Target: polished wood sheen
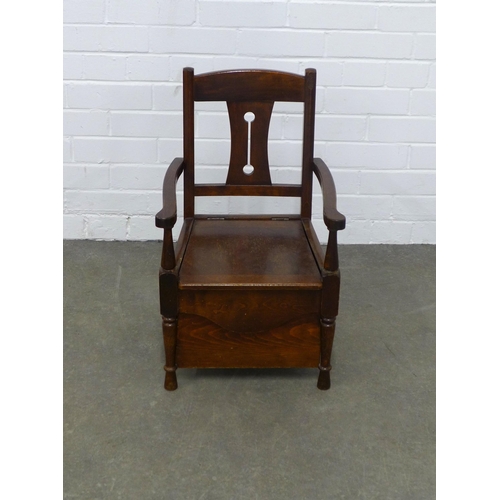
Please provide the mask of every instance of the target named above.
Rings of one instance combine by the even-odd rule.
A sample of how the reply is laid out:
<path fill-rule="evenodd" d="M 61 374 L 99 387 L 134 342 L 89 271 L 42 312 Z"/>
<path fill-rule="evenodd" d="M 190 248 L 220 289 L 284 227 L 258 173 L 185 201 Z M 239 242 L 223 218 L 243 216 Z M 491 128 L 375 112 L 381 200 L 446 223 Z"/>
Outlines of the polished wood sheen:
<path fill-rule="evenodd" d="M 194 79 L 194 101 L 200 101 L 276 101 L 303 102 L 305 94 L 304 77 L 290 73 L 275 71 L 265 71 L 264 70 L 233 70 L 208 73 L 197 75 Z"/>
<path fill-rule="evenodd" d="M 316 316 L 312 314 L 297 320 L 293 320 L 280 326 L 257 332 L 251 332 L 243 334 L 225 329 L 200 316 L 191 315 L 180 313 L 179 318 L 179 330 L 176 354 L 178 368 L 264 368 L 317 367 L 320 354 L 320 334 Z"/>
<path fill-rule="evenodd" d="M 227 103 L 231 130 L 231 150 L 228 174 L 226 184 L 231 185 L 253 184 L 262 185 L 271 185 L 268 157 L 268 134 L 273 102 L 259 102 L 237 101 Z M 250 151 L 248 151 L 249 137 L 249 124 L 244 118 L 246 113 L 252 113 L 255 117 L 250 126 L 251 137 L 250 144 Z M 246 175 L 241 166 L 247 165 L 248 153 L 249 153 L 250 163 L 255 169 L 252 175 Z"/>
<path fill-rule="evenodd" d="M 315 293 L 308 290 L 292 290 L 280 288 L 254 288 L 242 289 L 236 294 L 233 288 L 219 289 L 190 289 L 180 290 L 179 299 L 180 310 L 186 313 L 206 318 L 215 324 L 225 329 L 233 332 L 246 333 L 260 332 L 282 326 L 292 321 L 297 321 L 312 314 L 317 314 L 321 301 L 321 293 L 319 289 Z"/>
<path fill-rule="evenodd" d="M 340 275 L 336 232 L 345 228 L 345 217 L 337 211 L 335 186 L 329 169 L 320 158 L 314 158 L 314 127 L 316 71 L 308 68 L 304 76 L 275 71 L 255 70 L 233 70 L 194 75 L 193 68 L 184 68 L 184 156 L 173 160 L 166 172 L 163 188 L 163 206 L 156 216 L 156 225 L 164 230 L 163 246 L 159 278 L 162 322 L 165 350 L 165 390 L 177 389 L 176 368 L 281 368 L 298 367 L 319 368 L 317 387 L 323 390 L 330 389 L 330 363 L 340 291 Z M 231 150 L 225 184 L 194 184 L 194 135 L 195 101 L 226 100 L 231 130 Z M 272 184 L 267 145 L 271 114 L 276 101 L 304 102 L 304 122 L 301 184 Z M 301 201 L 300 213 L 283 215 L 275 214 L 261 215 L 195 214 L 195 196 L 284 196 L 299 197 Z M 324 221 L 329 231 L 328 247 L 323 251 L 311 222 L 313 174 L 317 177 L 322 190 Z M 173 244 L 172 231 L 177 219 L 176 186 L 180 174 L 184 174 L 184 221 L 177 244 Z M 250 128 L 245 114 L 250 112 L 255 116 Z M 254 170 L 248 174 L 248 163 Z"/>
<path fill-rule="evenodd" d="M 195 196 L 277 196 L 300 197 L 302 192 L 302 187 L 299 185 L 282 185 L 278 184 L 270 185 L 238 185 L 214 184 L 199 184 L 194 186 L 194 192 Z"/>
<path fill-rule="evenodd" d="M 295 220 L 288 221 L 272 220 L 195 220 L 179 277 L 179 285 L 181 289 L 188 288 L 267 288 L 274 287 L 299 289 L 303 288 L 321 289 L 321 276 L 315 260 L 305 236 L 301 221 Z"/>

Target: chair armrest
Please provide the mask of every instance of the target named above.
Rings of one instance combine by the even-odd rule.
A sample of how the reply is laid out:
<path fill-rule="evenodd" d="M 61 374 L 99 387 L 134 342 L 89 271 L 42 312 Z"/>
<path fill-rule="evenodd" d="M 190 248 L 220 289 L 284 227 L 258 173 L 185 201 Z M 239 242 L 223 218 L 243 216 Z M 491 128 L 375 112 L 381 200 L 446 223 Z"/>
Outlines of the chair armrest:
<path fill-rule="evenodd" d="M 333 178 L 329 169 L 322 159 L 318 158 L 313 158 L 313 170 L 318 180 L 322 190 L 323 198 L 323 215 L 324 221 L 329 230 L 341 230 L 345 228 L 346 222 L 345 216 L 337 211 L 336 204 L 336 190 Z"/>
<path fill-rule="evenodd" d="M 177 218 L 176 187 L 177 181 L 184 169 L 184 162 L 183 158 L 175 158 L 167 169 L 164 179 L 163 188 L 163 208 L 156 214 L 155 223 L 158 228 L 170 229 L 175 225 Z"/>

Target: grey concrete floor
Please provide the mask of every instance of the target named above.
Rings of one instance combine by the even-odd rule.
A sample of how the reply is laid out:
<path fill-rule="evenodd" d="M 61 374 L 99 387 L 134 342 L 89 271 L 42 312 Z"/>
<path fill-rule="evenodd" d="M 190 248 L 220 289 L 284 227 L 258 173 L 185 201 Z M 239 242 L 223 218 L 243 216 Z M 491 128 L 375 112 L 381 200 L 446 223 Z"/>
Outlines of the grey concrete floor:
<path fill-rule="evenodd" d="M 435 247 L 373 245 L 340 247 L 342 278 L 340 309 L 333 351 L 332 389 L 323 392 L 316 389 L 317 370 L 178 370 L 179 389 L 173 393 L 163 390 L 164 360 L 158 303 L 157 276 L 161 248 L 159 242 L 119 242 L 65 241 L 64 246 L 64 314 L 65 332 L 64 355 L 64 499 L 202 499 L 206 500 L 249 499 L 279 500 L 284 499 L 435 499 Z"/>

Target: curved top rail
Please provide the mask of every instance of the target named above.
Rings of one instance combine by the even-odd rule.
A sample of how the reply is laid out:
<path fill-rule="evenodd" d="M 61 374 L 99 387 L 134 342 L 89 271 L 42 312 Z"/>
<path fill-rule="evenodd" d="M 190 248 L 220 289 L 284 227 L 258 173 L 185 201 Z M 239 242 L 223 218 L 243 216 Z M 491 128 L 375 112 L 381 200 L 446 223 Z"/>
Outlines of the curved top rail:
<path fill-rule="evenodd" d="M 254 69 L 219 71 L 201 74 L 194 76 L 194 101 L 270 101 L 305 102 L 305 77 L 300 75 L 286 72 Z"/>

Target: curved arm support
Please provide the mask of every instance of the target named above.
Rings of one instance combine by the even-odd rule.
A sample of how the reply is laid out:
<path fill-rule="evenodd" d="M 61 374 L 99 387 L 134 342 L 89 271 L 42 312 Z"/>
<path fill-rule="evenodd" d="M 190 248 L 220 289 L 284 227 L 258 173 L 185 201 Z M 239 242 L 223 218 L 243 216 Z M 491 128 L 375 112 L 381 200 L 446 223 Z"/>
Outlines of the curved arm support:
<path fill-rule="evenodd" d="M 313 158 L 313 170 L 318 180 L 322 190 L 323 196 L 323 215 L 324 221 L 329 230 L 341 230 L 345 228 L 346 222 L 345 216 L 337 211 L 336 204 L 336 190 L 332 175 L 329 169 L 322 159 L 318 158 Z"/>
<path fill-rule="evenodd" d="M 167 229 L 172 229 L 176 222 L 177 218 L 176 187 L 177 181 L 184 169 L 184 162 L 183 158 L 175 158 L 167 169 L 164 179 L 163 188 L 163 208 L 156 214 L 155 223 L 157 227 Z"/>

